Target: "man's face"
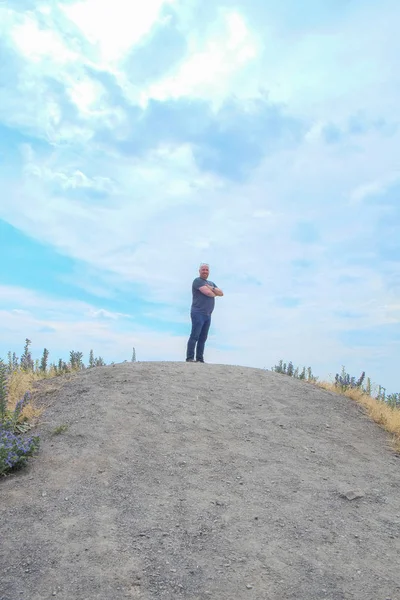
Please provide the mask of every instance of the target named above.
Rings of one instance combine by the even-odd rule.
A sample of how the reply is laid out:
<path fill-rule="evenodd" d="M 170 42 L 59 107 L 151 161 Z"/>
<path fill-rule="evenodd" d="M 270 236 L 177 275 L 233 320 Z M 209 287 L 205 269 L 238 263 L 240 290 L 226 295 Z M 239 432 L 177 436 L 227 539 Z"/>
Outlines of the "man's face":
<path fill-rule="evenodd" d="M 206 265 L 202 265 L 199 270 L 200 276 L 200 277 L 204 279 L 208 279 L 209 273 L 209 267 Z"/>

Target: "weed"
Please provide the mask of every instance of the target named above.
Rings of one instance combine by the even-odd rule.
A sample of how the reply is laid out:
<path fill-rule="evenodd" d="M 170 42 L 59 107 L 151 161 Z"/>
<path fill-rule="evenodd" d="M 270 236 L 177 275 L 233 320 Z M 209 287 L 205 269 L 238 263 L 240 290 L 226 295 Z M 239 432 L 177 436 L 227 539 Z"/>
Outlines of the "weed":
<path fill-rule="evenodd" d="M 311 367 L 302 367 L 301 372 L 299 367 L 294 368 L 294 366 L 291 360 L 289 363 L 285 363 L 281 359 L 278 364 L 274 366 L 271 370 L 275 372 L 279 373 L 298 379 L 307 381 L 313 383 L 317 382 L 318 378 L 313 375 Z"/>
<path fill-rule="evenodd" d="M 335 383 L 336 387 L 338 387 L 343 391 L 356 388 L 361 389 L 365 378 L 365 372 L 363 371 L 360 377 L 356 381 L 356 378 L 349 375 L 346 371 L 345 367 L 343 365 L 341 375 L 337 373 L 335 377 Z M 369 390 L 371 385 L 369 380 Z"/>
<path fill-rule="evenodd" d="M 30 401 L 31 397 L 29 392 L 26 392 L 21 400 L 17 402 L 13 410 L 9 410 L 7 368 L 3 361 L 0 358 L 0 475 L 3 475 L 12 469 L 19 468 L 25 464 L 28 458 L 38 451 L 40 441 L 38 436 L 32 436 L 25 439 L 20 433 L 25 433 L 28 429 L 22 418 L 23 409 Z"/>
<path fill-rule="evenodd" d="M 45 348 L 44 348 L 42 357 L 41 359 L 40 370 L 42 373 L 46 373 L 48 368 L 48 363 L 49 351 Z"/>
<path fill-rule="evenodd" d="M 53 435 L 59 435 L 64 432 L 68 430 L 68 426 L 67 424 L 63 424 L 58 426 L 53 430 Z"/>

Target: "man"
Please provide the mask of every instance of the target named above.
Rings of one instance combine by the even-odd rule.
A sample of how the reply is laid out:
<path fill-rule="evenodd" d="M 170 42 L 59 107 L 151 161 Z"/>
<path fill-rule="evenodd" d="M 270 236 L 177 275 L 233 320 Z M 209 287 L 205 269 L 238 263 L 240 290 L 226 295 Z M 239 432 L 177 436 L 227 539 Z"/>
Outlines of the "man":
<path fill-rule="evenodd" d="M 204 364 L 204 349 L 208 334 L 211 322 L 211 316 L 214 309 L 215 301 L 215 296 L 223 297 L 223 292 L 214 283 L 208 280 L 209 272 L 209 264 L 201 263 L 199 270 L 199 277 L 195 278 L 192 285 L 192 298 L 191 312 L 192 330 L 188 341 L 187 348 L 186 362 L 200 362 Z M 196 353 L 196 361 L 195 360 L 195 351 Z"/>

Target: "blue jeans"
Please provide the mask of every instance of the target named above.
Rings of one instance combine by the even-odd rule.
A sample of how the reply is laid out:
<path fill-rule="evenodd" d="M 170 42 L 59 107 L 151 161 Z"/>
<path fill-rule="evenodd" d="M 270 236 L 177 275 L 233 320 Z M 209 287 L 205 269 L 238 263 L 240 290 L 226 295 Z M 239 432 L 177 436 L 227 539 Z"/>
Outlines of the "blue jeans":
<path fill-rule="evenodd" d="M 211 316 L 196 312 L 191 312 L 192 328 L 187 346 L 187 359 L 194 359 L 195 349 L 196 347 L 196 360 L 204 360 L 204 348 L 211 322 Z"/>

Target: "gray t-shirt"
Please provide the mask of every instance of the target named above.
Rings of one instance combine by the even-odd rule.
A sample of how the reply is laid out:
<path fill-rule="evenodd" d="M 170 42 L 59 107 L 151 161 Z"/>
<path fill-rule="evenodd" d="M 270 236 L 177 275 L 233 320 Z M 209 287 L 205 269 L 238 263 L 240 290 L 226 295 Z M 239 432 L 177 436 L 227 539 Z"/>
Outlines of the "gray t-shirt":
<path fill-rule="evenodd" d="M 215 302 L 215 298 L 207 296 L 198 289 L 206 284 L 217 287 L 213 282 L 204 279 L 198 276 L 193 282 L 192 287 L 192 291 L 193 299 L 191 308 L 191 312 L 198 312 L 210 316 L 214 309 Z"/>

